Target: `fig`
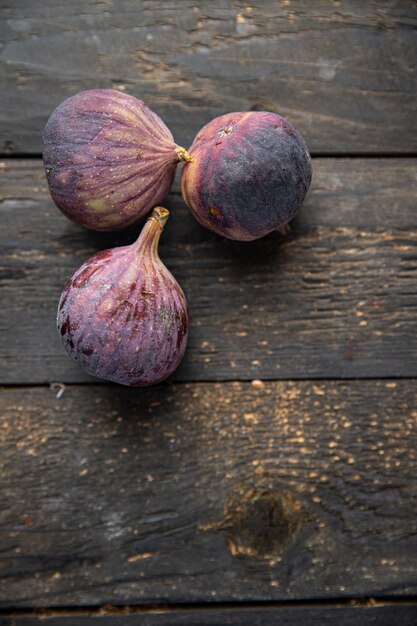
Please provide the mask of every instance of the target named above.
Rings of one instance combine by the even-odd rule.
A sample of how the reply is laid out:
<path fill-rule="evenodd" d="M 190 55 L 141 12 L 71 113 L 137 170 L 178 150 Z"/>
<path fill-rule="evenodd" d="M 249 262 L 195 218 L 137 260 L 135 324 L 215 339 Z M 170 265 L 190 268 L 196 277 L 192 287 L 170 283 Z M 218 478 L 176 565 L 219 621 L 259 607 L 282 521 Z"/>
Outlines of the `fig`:
<path fill-rule="evenodd" d="M 131 245 L 110 249 L 97 253 L 87 261 L 72 275 L 63 291 L 58 307 L 57 322 L 58 330 L 65 348 L 71 357 L 89 374 L 128 386 L 145 386 L 155 384 L 167 378 L 178 366 L 185 352 L 188 333 L 188 320 L 187 303 L 183 292 L 176 280 L 161 261 L 158 255 L 158 242 L 169 213 L 164 207 L 156 207 L 146 222 L 136 242 Z"/>
<path fill-rule="evenodd" d="M 185 161 L 190 158 L 186 150 L 175 144 L 171 132 L 160 118 L 139 99 L 115 90 L 98 89 L 82 91 L 64 101 L 52 113 L 43 132 L 43 157 L 49 189 L 54 202 L 67 217 L 82 226 L 99 231 L 118 230 L 137 222 L 149 212 L 152 207 L 162 202 L 170 189 L 178 162 Z"/>
<path fill-rule="evenodd" d="M 283 231 L 285 226 L 297 213 L 310 185 L 312 173 L 311 160 L 305 143 L 299 132 L 284 118 L 271 112 L 257 111 L 253 112 L 235 112 L 215 118 L 200 130 L 189 150 L 192 160 L 184 165 L 181 178 L 182 195 L 192 213 L 200 223 L 218 234 L 231 239 L 246 241 L 257 239 L 275 230 Z"/>

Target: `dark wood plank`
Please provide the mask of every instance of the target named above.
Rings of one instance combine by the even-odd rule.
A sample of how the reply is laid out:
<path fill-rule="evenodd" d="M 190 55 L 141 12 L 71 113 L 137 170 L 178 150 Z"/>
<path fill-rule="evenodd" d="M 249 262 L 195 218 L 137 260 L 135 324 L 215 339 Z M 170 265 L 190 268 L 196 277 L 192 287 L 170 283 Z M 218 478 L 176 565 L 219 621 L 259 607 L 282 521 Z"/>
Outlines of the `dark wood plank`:
<path fill-rule="evenodd" d="M 172 193 L 166 204 L 173 211 L 161 241 L 161 255 L 186 292 L 190 304 L 191 328 L 189 346 L 184 362 L 175 375 L 176 380 L 198 380 L 416 376 L 417 372 L 417 289 L 417 214 L 415 205 L 416 159 L 315 159 L 312 189 L 289 237 L 273 236 L 248 244 L 223 240 L 199 226 L 186 209 L 180 196 Z M 63 285 L 74 270 L 96 250 L 132 241 L 138 229 L 116 234 L 95 234 L 70 223 L 55 208 L 47 192 L 40 160 L 22 162 L 8 161 L 0 168 L 3 184 L 0 194 L 2 306 L 0 310 L 0 381 L 4 383 L 77 382 L 92 380 L 70 361 L 60 343 L 55 328 L 56 307 Z"/>
<path fill-rule="evenodd" d="M 351 382 L 269 382 L 260 387 L 245 382 L 164 385 L 145 391 L 106 386 L 70 386 L 58 400 L 55 391 L 43 387 L 4 389 L 0 396 L 0 474 L 3 480 L 0 495 L 0 604 L 2 608 L 85 605 L 241 601 L 411 595 L 417 592 L 415 557 L 417 549 L 416 421 L 417 402 L 415 381 L 359 381 Z"/>
<path fill-rule="evenodd" d="M 416 77 L 415 73 L 417 9 L 413 0 L 394 2 L 350 0 L 342 4 L 305 0 L 296 3 L 268 1 L 254 2 L 219 0 L 208 3 L 185 0 L 162 2 L 123 0 L 113 6 L 110 2 L 43 0 L 42 4 L 28 0 L 15 0 L 3 6 L 1 70 L 0 150 L 8 152 L 40 152 L 40 132 L 49 114 L 58 103 L 81 89 L 111 87 L 124 90 L 143 99 L 160 114 L 172 130 L 178 143 L 189 145 L 201 126 L 217 115 L 236 110 L 269 109 L 288 117 L 303 133 L 312 152 L 415 152 L 417 148 L 415 124 Z"/>
<path fill-rule="evenodd" d="M 87 616 L 80 614 L 73 616 L 68 615 L 50 616 L 46 614 L 35 616 L 0 617 L 0 626 L 167 626 L 304 626 L 308 624 L 312 626 L 415 626 L 417 619 L 417 606 L 413 604 L 396 606 L 386 605 L 366 607 L 292 607 L 274 608 L 185 610 L 145 612 L 130 614 L 129 608 L 124 615 L 97 615 Z"/>

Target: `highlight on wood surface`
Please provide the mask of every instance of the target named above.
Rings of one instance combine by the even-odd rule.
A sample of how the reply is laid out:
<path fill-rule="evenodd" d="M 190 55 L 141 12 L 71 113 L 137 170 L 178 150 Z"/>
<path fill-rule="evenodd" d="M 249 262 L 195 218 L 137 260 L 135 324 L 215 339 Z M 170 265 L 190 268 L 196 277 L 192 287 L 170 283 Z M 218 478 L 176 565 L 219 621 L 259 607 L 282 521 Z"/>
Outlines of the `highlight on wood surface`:
<path fill-rule="evenodd" d="M 155 603 L 210 602 L 294 600 L 306 598 L 401 597 L 414 592 L 417 493 L 415 488 L 417 395 L 414 380 L 357 381 L 235 383 L 231 382 L 166 385 L 140 390 L 101 385 L 68 386 L 60 399 L 47 387 L 9 388 L 0 395 L 0 411 L 5 423 L 0 432 L 0 471 L 2 477 L 0 534 L 3 538 L 2 574 L 8 585 L 1 595 L 0 606 L 28 607 Z"/>

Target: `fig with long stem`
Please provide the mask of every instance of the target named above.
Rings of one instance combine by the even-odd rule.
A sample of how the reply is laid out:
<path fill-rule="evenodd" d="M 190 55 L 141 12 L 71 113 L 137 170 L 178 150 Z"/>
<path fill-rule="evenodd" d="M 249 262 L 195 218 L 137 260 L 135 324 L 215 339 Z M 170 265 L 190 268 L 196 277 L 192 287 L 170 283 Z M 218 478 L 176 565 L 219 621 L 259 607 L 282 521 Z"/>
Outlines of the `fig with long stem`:
<path fill-rule="evenodd" d="M 136 242 L 127 246 L 110 249 L 97 253 L 87 261 L 72 275 L 63 292 L 59 303 L 57 319 L 58 330 L 65 348 L 71 357 L 89 374 L 128 386 L 145 386 L 155 384 L 167 378 L 178 366 L 185 352 L 188 333 L 188 316 L 187 303 L 181 287 L 159 258 L 158 251 L 159 238 L 169 214 L 168 210 L 162 207 L 156 207 L 146 222 Z"/>

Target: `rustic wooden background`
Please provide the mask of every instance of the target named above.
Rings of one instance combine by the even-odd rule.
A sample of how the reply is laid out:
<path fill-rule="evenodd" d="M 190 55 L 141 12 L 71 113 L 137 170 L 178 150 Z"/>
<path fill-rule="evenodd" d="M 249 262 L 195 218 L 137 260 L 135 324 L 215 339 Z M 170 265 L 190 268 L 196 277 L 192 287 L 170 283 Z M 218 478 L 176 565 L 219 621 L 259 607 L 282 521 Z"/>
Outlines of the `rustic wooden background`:
<path fill-rule="evenodd" d="M 416 111 L 417 7 L 413 1 L 201 1 L 59 0 L 2 0 L 0 139 L 1 294 L 0 323 L 0 626 L 109 626 L 194 625 L 417 624 L 417 393 L 417 213 L 416 209 L 417 155 Z M 186 359 L 169 382 L 148 390 L 130 390 L 91 379 L 69 361 L 55 332 L 55 312 L 61 290 L 72 271 L 96 250 L 132 241 L 138 228 L 115 234 L 89 233 L 66 220 L 49 199 L 40 156 L 40 134 L 53 107 L 80 89 L 109 86 L 140 97 L 166 120 L 179 144 L 188 146 L 203 123 L 227 111 L 269 109 L 288 117 L 303 134 L 313 155 L 314 177 L 310 193 L 287 238 L 276 235 L 248 244 L 223 240 L 199 226 L 185 208 L 176 182 L 166 204 L 173 211 L 161 242 L 161 256 L 185 290 L 190 304 L 191 334 Z"/>

